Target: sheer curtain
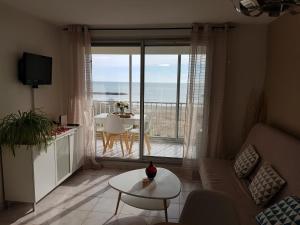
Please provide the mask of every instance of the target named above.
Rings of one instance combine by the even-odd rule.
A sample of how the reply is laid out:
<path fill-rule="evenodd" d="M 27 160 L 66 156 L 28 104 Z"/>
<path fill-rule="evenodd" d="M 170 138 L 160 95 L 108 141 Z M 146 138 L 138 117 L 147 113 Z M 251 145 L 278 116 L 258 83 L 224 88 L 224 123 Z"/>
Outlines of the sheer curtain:
<path fill-rule="evenodd" d="M 222 152 L 223 114 L 223 106 L 225 89 L 227 56 L 227 28 L 216 30 L 210 25 L 206 25 L 194 24 L 193 27 L 191 41 L 191 49 L 189 67 L 188 86 L 185 129 L 184 146 L 184 166 L 197 167 L 200 157 L 208 157 L 221 158 L 224 153 Z"/>
<path fill-rule="evenodd" d="M 67 114 L 69 123 L 81 124 L 81 133 L 80 150 L 82 150 L 84 155 L 84 163 L 86 167 L 95 164 L 95 138 L 92 93 L 92 79 L 91 68 L 92 64 L 91 47 L 91 41 L 89 32 L 86 26 L 72 25 L 68 27 L 68 45 L 69 43 L 68 60 L 69 73 L 68 80 L 68 109 Z"/>

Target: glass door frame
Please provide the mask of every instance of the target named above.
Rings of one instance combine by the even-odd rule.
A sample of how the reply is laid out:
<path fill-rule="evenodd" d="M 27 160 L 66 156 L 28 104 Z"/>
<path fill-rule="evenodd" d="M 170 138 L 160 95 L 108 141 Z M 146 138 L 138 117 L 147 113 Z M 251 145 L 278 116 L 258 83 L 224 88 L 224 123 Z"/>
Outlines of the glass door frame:
<path fill-rule="evenodd" d="M 182 164 L 183 158 L 164 157 L 154 156 L 150 156 L 144 155 L 144 112 L 145 78 L 145 48 L 152 46 L 190 46 L 190 39 L 183 39 L 165 39 L 159 40 L 155 39 L 137 40 L 133 40 L 123 41 L 125 40 L 117 41 L 108 41 L 92 42 L 92 47 L 140 47 L 140 116 L 141 114 L 139 124 L 140 122 L 139 155 L 139 159 L 118 158 L 98 157 L 105 161 L 111 161 L 134 162 L 149 162 L 150 160 L 156 163 L 178 164 Z M 181 56 L 179 53 L 178 57 L 177 80 L 176 103 L 176 139 L 178 142 L 179 109 L 180 98 L 181 66 Z M 129 75 L 130 77 L 130 70 Z"/>

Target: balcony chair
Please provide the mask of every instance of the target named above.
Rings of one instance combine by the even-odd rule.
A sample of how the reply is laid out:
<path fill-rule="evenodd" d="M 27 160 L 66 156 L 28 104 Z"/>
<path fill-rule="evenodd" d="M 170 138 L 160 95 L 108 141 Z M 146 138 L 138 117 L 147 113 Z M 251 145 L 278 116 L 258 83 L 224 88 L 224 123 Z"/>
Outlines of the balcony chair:
<path fill-rule="evenodd" d="M 106 149 L 106 139 L 104 129 L 105 128 L 101 125 L 103 124 L 96 124 L 96 139 L 100 139 L 102 140 L 103 148 L 104 149 Z"/>
<path fill-rule="evenodd" d="M 149 139 L 151 127 L 151 119 L 147 116 L 145 116 L 144 129 L 144 142 L 146 143 L 148 154 L 149 155 L 151 154 L 151 150 L 150 137 Z M 129 154 L 131 154 L 134 141 L 138 139 L 140 133 L 140 129 L 138 128 L 134 128 L 130 130 L 129 129 L 130 141 Z"/>
<path fill-rule="evenodd" d="M 105 132 L 106 140 L 105 146 L 103 152 L 104 155 L 107 149 L 108 148 L 112 149 L 114 143 L 114 139 L 119 138 L 120 143 L 123 156 L 124 156 L 124 154 L 123 139 L 125 142 L 127 152 L 129 148 L 128 145 L 128 133 L 121 119 L 118 115 L 110 114 L 109 114 L 104 122 L 104 127 L 103 131 Z"/>

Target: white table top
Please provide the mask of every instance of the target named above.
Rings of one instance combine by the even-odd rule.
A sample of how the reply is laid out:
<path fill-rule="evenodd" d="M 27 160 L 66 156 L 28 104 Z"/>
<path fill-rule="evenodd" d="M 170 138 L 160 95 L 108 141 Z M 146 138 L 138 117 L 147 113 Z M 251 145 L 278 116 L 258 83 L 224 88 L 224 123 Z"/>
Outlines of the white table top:
<path fill-rule="evenodd" d="M 157 172 L 156 176 L 153 181 L 146 184 L 143 183 L 143 179 L 147 177 L 145 173 L 145 169 L 139 169 L 126 172 L 121 174 L 114 177 L 109 180 L 109 185 L 113 188 L 123 193 L 134 196 L 139 197 L 153 199 L 170 199 L 174 198 L 178 196 L 181 190 L 181 183 L 177 176 L 170 171 L 166 169 L 162 168 L 157 168 Z"/>
<path fill-rule="evenodd" d="M 121 118 L 121 120 L 122 120 L 124 124 L 134 125 L 138 125 L 140 121 L 140 114 L 135 114 L 129 118 Z M 103 124 L 107 117 L 108 113 L 100 113 L 102 114 L 95 115 L 94 118 L 96 123 L 99 124 Z"/>
<path fill-rule="evenodd" d="M 93 117 L 96 119 L 105 119 L 107 117 L 108 113 L 101 113 L 96 115 Z M 139 120 L 140 118 L 140 114 L 135 114 L 129 118 L 120 118 L 123 119 L 132 119 Z"/>

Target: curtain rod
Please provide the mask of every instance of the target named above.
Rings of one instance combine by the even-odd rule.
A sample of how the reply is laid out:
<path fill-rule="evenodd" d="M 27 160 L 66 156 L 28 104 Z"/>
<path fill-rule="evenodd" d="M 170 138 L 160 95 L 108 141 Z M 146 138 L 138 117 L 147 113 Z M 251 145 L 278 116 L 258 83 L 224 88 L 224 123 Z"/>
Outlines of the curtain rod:
<path fill-rule="evenodd" d="M 138 30 L 192 30 L 193 27 L 192 26 L 189 26 L 185 27 L 154 27 L 136 28 L 88 28 L 88 30 L 93 31 L 101 30 L 102 31 L 106 31 L 104 30 L 111 31 L 128 31 L 133 30 L 131 31 Z M 211 27 L 214 29 L 224 29 L 227 27 L 224 25 L 216 25 Z M 228 25 L 228 28 L 231 29 L 235 28 L 235 26 L 233 25 Z M 62 30 L 66 30 L 69 28 L 65 28 Z M 203 29 L 203 26 L 202 27 Z"/>

